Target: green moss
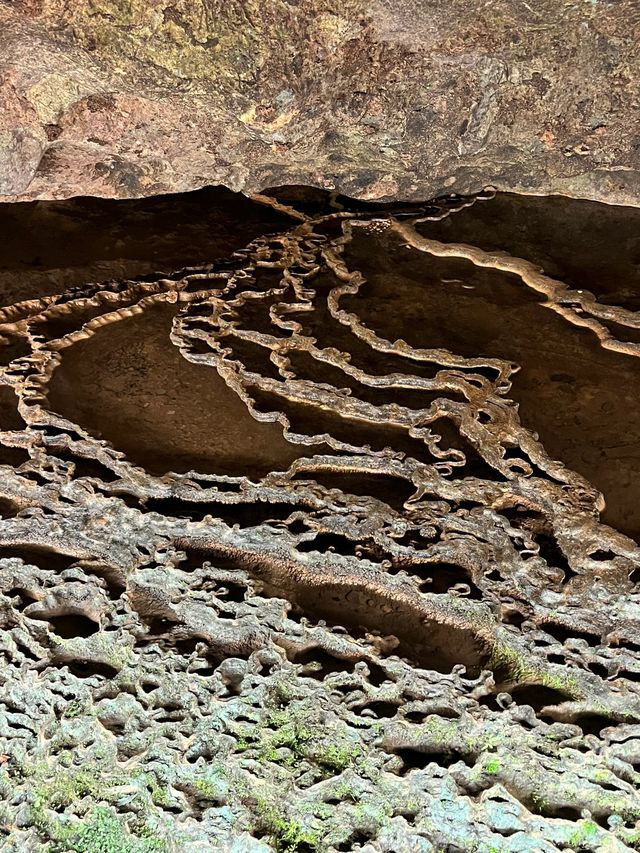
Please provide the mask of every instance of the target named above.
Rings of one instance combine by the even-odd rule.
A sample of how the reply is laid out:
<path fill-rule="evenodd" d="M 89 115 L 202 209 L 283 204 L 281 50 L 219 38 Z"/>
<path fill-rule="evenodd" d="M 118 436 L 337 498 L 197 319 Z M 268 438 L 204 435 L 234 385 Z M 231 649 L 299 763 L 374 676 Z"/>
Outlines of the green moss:
<path fill-rule="evenodd" d="M 492 758 L 487 761 L 484 766 L 484 771 L 489 774 L 496 774 L 500 771 L 502 766 L 500 760 L 496 758 Z"/>
<path fill-rule="evenodd" d="M 130 647 L 118 643 L 108 634 L 97 633 L 88 638 L 64 638 L 56 636 L 51 637 L 52 646 L 62 651 L 68 656 L 84 658 L 87 654 L 94 660 L 111 665 L 118 673 L 133 659 L 134 655 Z"/>
<path fill-rule="evenodd" d="M 598 826 L 592 821 L 583 821 L 569 838 L 568 843 L 570 847 L 577 849 L 586 844 L 590 844 L 598 835 Z"/>
<path fill-rule="evenodd" d="M 640 831 L 633 831 L 622 834 L 621 836 L 624 843 L 634 850 L 640 850 Z"/>
<path fill-rule="evenodd" d="M 304 849 L 306 851 L 318 849 L 319 841 L 319 836 L 317 831 L 303 826 L 302 822 L 296 816 L 286 815 L 277 808 L 274 803 L 258 797 L 256 804 L 256 811 L 262 829 L 269 834 L 271 842 L 279 853 L 295 853 Z"/>
<path fill-rule="evenodd" d="M 172 805 L 172 799 L 167 788 L 158 785 L 154 785 L 151 790 L 151 796 L 153 804 L 160 807 L 168 807 Z"/>
<path fill-rule="evenodd" d="M 492 670 L 506 670 L 510 677 L 516 680 L 521 679 L 526 671 L 527 667 L 523 655 L 514 649 L 503 643 L 497 642 L 492 651 L 490 666 Z"/>
<path fill-rule="evenodd" d="M 361 747 L 346 737 L 345 731 L 339 730 L 328 733 L 312 709 L 305 705 L 275 709 L 269 713 L 261 726 L 244 726 L 237 734 L 238 738 L 236 748 L 238 752 L 252 751 L 258 761 L 279 764 L 284 767 L 291 767 L 305 759 L 320 768 L 324 774 L 340 772 L 355 761 L 362 753 Z"/>
<path fill-rule="evenodd" d="M 62 851 L 74 851 L 78 853 L 166 853 L 167 845 L 163 839 L 155 838 L 140 838 L 130 834 L 124 822 L 113 814 L 108 808 L 98 807 L 93 810 L 88 821 L 73 825 L 59 826 L 56 837 L 51 846 L 51 853 L 62 853 Z"/>
<path fill-rule="evenodd" d="M 341 782 L 335 789 L 335 797 L 340 800 L 344 800 L 349 799 L 356 803 L 359 799 L 359 795 L 353 786 L 346 782 Z"/>
<path fill-rule="evenodd" d="M 288 819 L 282 819 L 277 821 L 275 828 L 275 836 L 274 838 L 276 849 L 284 851 L 295 851 L 300 849 L 302 845 L 316 849 L 318 844 L 318 839 L 316 834 L 303 828 L 296 820 Z"/>
<path fill-rule="evenodd" d="M 549 802 L 545 796 L 541 793 L 535 790 L 531 795 L 531 802 L 540 815 L 546 815 L 549 811 L 550 806 Z"/>
<path fill-rule="evenodd" d="M 35 786 L 34 790 L 35 794 L 33 804 L 35 810 L 46 808 L 64 808 L 86 796 L 95 796 L 102 787 L 98 776 L 90 771 L 80 771 L 76 773 L 64 774 L 58 774 L 47 783 L 41 783 Z"/>
<path fill-rule="evenodd" d="M 358 745 L 350 743 L 336 745 L 330 745 L 318 755 L 318 761 L 325 766 L 334 771 L 340 772 L 352 763 L 362 754 L 362 750 Z"/>
<path fill-rule="evenodd" d="M 459 733 L 459 723 L 455 720 L 451 720 L 436 716 L 432 716 L 425 721 L 423 725 L 437 744 L 447 744 L 456 739 Z"/>
<path fill-rule="evenodd" d="M 86 703 L 81 700 L 73 700 L 66 705 L 62 714 L 66 719 L 72 719 L 79 716 L 85 711 Z"/>
<path fill-rule="evenodd" d="M 367 823 L 374 822 L 379 827 L 386 824 L 393 813 L 393 809 L 389 806 L 372 805 L 370 802 L 361 802 L 355 807 L 354 812 L 358 820 L 362 823 Z"/>
<path fill-rule="evenodd" d="M 604 768 L 600 768 L 595 770 L 592 777 L 593 781 L 599 784 L 606 783 L 612 780 L 612 775 L 610 771 Z"/>
<path fill-rule="evenodd" d="M 278 679 L 270 688 L 269 692 L 271 700 L 277 705 L 281 706 L 285 706 L 291 702 L 295 695 L 292 685 L 283 679 Z"/>
<path fill-rule="evenodd" d="M 95 805 L 95 800 L 108 800 L 110 789 L 132 781 L 126 777 L 105 776 L 96 770 L 76 770 L 51 776 L 48 765 L 35 768 L 31 808 L 31 817 L 34 826 L 44 841 L 50 843 L 49 850 L 53 853 L 76 851 L 83 853 L 164 853 L 167 843 L 155 837 L 141 838 L 131 833 L 126 824 L 106 807 Z M 65 809 L 75 805 L 74 811 L 86 816 L 80 821 L 56 814 L 56 811 Z M 152 789 L 152 801 L 159 805 L 168 792 L 156 785 Z"/>
<path fill-rule="evenodd" d="M 544 686 L 556 690 L 569 698 L 576 699 L 582 698 L 584 694 L 576 677 L 569 674 L 562 674 L 546 672 L 541 672 L 540 683 Z"/>
<path fill-rule="evenodd" d="M 198 793 L 202 795 L 203 798 L 212 800 L 216 798 L 217 794 L 217 789 L 215 785 L 206 779 L 197 779 L 193 781 L 193 786 Z"/>
<path fill-rule="evenodd" d="M 283 760 L 290 764 L 304 757 L 306 753 L 305 745 L 313 740 L 314 734 L 313 730 L 306 722 L 303 714 L 288 710 L 271 712 L 267 720 L 267 729 L 263 731 L 259 751 L 259 756 L 262 760 L 275 761 Z M 291 753 L 282 760 L 278 751 L 284 747 Z"/>
<path fill-rule="evenodd" d="M 571 699 L 579 699 L 584 698 L 584 691 L 576 677 L 570 673 L 562 671 L 561 667 L 551 665 L 547 668 L 541 665 L 538 661 L 528 660 L 525 654 L 499 640 L 494 646 L 491 657 L 491 669 L 508 674 L 508 678 L 517 683 L 538 684 L 556 690 Z"/>

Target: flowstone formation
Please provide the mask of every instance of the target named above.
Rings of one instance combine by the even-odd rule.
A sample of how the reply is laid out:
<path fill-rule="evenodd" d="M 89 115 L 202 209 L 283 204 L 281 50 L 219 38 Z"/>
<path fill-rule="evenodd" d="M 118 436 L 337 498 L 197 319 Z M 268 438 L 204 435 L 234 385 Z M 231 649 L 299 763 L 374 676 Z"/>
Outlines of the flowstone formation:
<path fill-rule="evenodd" d="M 573 449 L 570 433 L 593 421 L 595 398 L 608 403 L 607 417 L 628 424 L 619 446 L 634 446 L 639 316 L 632 307 L 549 276 L 530 260 L 488 247 L 473 212 L 503 203 L 490 192 L 417 205 L 371 206 L 284 189 L 254 198 L 274 220 L 244 247 L 199 266 L 88 285 L 21 301 L 2 309 L 0 596 L 1 627 L 0 779 L 3 850 L 101 851 L 363 851 L 367 853 L 640 850 L 640 557 L 637 509 L 596 458 L 577 454 L 570 468 L 546 447 Z M 457 220 L 479 240 L 474 244 L 439 240 Z"/>

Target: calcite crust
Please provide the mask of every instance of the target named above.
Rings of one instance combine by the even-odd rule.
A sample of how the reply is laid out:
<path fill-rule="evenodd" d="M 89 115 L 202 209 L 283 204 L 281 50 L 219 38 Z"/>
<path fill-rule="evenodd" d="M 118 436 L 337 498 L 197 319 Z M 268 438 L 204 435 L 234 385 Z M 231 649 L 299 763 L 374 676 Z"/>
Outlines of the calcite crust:
<path fill-rule="evenodd" d="M 406 339 L 385 337 L 396 310 L 371 270 L 391 264 L 395 285 L 410 301 L 413 275 L 427 298 L 454 299 L 462 287 L 479 311 L 494 298 L 553 319 L 569 334 L 588 332 L 593 346 L 582 357 L 638 358 L 637 314 L 549 276 L 531 261 L 499 251 L 437 239 L 429 233 L 473 207 L 493 204 L 491 192 L 415 205 L 361 206 L 332 194 L 312 203 L 283 194 L 255 196 L 279 225 L 224 258 L 173 272 L 81 286 L 6 306 L 0 314 L 4 361 L 0 378 L 0 754 L 2 849 L 134 853 L 176 851 L 421 851 L 622 851 L 640 849 L 640 653 L 638 648 L 640 551 L 635 541 L 599 520 L 606 498 L 584 477 L 548 454 L 535 431 L 522 423 L 512 393 L 520 365 L 497 355 L 470 355 L 430 345 L 429 326 L 405 325 Z M 427 278 L 438 262 L 438 285 Z"/>

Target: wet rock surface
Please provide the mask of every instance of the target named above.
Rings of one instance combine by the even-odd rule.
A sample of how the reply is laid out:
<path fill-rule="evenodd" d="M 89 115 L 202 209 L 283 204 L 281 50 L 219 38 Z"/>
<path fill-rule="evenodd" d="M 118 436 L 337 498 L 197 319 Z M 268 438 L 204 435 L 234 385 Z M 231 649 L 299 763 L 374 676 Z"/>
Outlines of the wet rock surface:
<path fill-rule="evenodd" d="M 264 5 L 251 0 L 134 0 L 1 0 L 0 9 L 3 42 L 0 59 L 0 195 L 22 200 L 83 195 L 129 198 L 196 189 L 214 183 L 249 192 L 281 184 L 311 184 L 367 199 L 422 199 L 446 192 L 477 192 L 490 183 L 502 190 L 540 194 L 555 193 L 637 206 L 640 197 L 638 137 L 640 11 L 636 0 L 577 2 L 562 0 L 518 1 L 416 0 L 272 0 Z"/>
<path fill-rule="evenodd" d="M 108 233 L 85 242 L 82 271 L 107 262 L 132 275 L 73 287 L 52 246 L 42 246 L 39 271 L 17 254 L 2 272 L 32 290 L 0 311 L 4 356 L 0 384 L 0 772 L 2 849 L 65 851 L 475 851 L 620 851 L 640 848 L 640 623 L 636 456 L 638 334 L 632 244 L 635 211 L 607 208 L 598 233 L 621 272 L 615 288 L 599 276 L 593 240 L 582 270 L 577 239 L 570 259 L 539 235 L 561 217 L 560 202 L 481 196 L 381 207 L 289 187 L 249 201 L 210 191 L 247 232 L 193 226 L 191 249 L 204 263 L 153 274 L 137 266 L 158 261 L 139 234 L 167 219 L 179 223 L 163 237 L 169 257 L 202 199 L 159 199 L 154 214 L 138 206 L 115 259 Z M 572 230 L 588 241 L 599 205 L 569 204 Z M 38 207 L 56 235 L 76 208 Z M 29 211 L 11 208 L 17 243 L 29 228 Z M 524 225 L 498 237 L 491 224 L 503 220 Z"/>

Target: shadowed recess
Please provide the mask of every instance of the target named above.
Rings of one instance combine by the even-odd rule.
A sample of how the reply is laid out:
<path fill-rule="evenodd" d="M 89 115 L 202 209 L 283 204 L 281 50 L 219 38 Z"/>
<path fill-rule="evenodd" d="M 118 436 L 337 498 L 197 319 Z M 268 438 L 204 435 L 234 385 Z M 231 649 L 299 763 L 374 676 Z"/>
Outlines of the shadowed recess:
<path fill-rule="evenodd" d="M 61 201 L 41 201 L 18 204 L 0 203 L 0 229 L 3 235 L 3 248 L 0 260 L 0 306 L 37 296 L 59 293 L 70 287 L 92 281 L 115 279 L 171 270 L 225 256 L 261 233 L 286 227 L 288 218 L 269 208 L 253 204 L 244 196 L 221 187 L 209 187 L 193 192 L 122 201 L 87 197 Z"/>
<path fill-rule="evenodd" d="M 574 325 L 541 304 L 541 297 L 515 277 L 496 270 L 478 270 L 468 261 L 439 258 L 403 246 L 393 235 L 373 238 L 357 231 L 345 254 L 352 265 L 361 270 L 368 280 L 357 296 L 342 299 L 345 309 L 357 312 L 366 324 L 391 340 L 402 338 L 415 347 L 444 348 L 466 357 L 500 358 L 520 365 L 508 395 L 517 402 L 523 424 L 538 433 L 546 451 L 589 479 L 605 495 L 606 509 L 603 518 L 608 523 L 636 538 L 640 536 L 640 362 L 634 357 L 603 349 L 594 333 Z M 470 236 L 464 227 L 457 236 L 457 219 L 447 227 L 447 239 L 454 240 Z"/>
<path fill-rule="evenodd" d="M 487 251 L 504 250 L 517 257 L 526 258 L 542 267 L 548 275 L 558 278 L 572 287 L 591 290 L 602 303 L 617 305 L 634 310 L 640 310 L 640 208 L 601 204 L 558 196 L 540 197 L 500 193 L 489 204 L 473 205 L 446 219 L 421 223 L 418 227 L 420 233 L 441 241 L 463 243 L 479 247 Z"/>
<path fill-rule="evenodd" d="M 185 472 L 192 469 L 202 472 L 256 477 L 271 470 L 286 469 L 293 460 L 308 452 L 285 441 L 280 425 L 260 422 L 253 418 L 240 398 L 227 386 L 214 369 L 193 364 L 185 360 L 168 339 L 176 308 L 168 305 L 156 305 L 146 310 L 144 314 L 104 326 L 92 337 L 64 350 L 61 365 L 54 373 L 49 390 L 49 401 L 51 408 L 124 452 L 131 461 L 158 475 L 168 471 Z"/>

